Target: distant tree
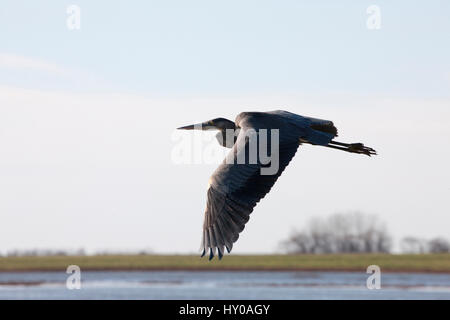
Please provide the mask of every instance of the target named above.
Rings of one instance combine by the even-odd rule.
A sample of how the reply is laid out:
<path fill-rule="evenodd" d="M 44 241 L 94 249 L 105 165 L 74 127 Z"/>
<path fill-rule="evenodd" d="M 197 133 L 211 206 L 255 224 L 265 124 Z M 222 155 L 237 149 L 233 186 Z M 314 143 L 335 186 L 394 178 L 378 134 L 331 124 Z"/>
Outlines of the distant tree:
<path fill-rule="evenodd" d="M 400 243 L 400 247 L 402 252 L 404 253 L 413 254 L 423 254 L 428 252 L 428 244 L 427 240 L 414 237 L 410 236 L 403 238 Z"/>
<path fill-rule="evenodd" d="M 438 253 L 450 253 L 450 243 L 447 239 L 440 237 L 435 238 L 430 240 L 422 239 L 409 236 L 402 239 L 401 244 L 401 249 L 403 253 L 415 254 Z"/>
<path fill-rule="evenodd" d="M 449 253 L 450 251 L 450 242 L 446 239 L 440 237 L 432 239 L 428 242 L 429 250 L 430 253 Z"/>
<path fill-rule="evenodd" d="M 381 252 L 386 253 L 390 251 L 392 242 L 391 237 L 387 231 L 385 224 L 380 221 L 377 216 L 353 212 L 355 213 L 337 214 L 332 215 L 325 219 L 319 218 L 312 219 L 308 224 L 306 228 L 301 231 L 294 232 L 282 245 L 290 253 L 371 253 Z"/>
<path fill-rule="evenodd" d="M 13 257 L 30 256 L 28 257 L 47 256 L 66 256 L 81 255 L 85 255 L 85 252 L 83 248 L 75 250 L 53 249 L 17 249 L 7 252 L 6 256 Z"/>

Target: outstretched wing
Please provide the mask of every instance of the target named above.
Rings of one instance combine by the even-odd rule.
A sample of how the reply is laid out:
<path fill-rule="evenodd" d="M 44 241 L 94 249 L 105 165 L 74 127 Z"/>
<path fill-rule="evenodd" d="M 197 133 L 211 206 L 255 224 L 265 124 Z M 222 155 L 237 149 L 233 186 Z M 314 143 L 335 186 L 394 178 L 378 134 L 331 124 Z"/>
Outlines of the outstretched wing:
<path fill-rule="evenodd" d="M 241 128 L 235 144 L 223 163 L 219 166 L 210 178 L 210 183 L 207 193 L 207 201 L 203 229 L 202 247 L 203 251 L 202 256 L 209 252 L 209 259 L 213 258 L 216 251 L 221 260 L 225 247 L 229 253 L 249 219 L 250 214 L 256 205 L 269 191 L 294 156 L 299 146 L 299 128 L 287 124 L 279 117 L 277 121 L 273 121 L 273 115 L 270 123 L 259 117 L 249 117 L 240 123 Z M 249 147 L 248 130 L 252 129 L 258 131 L 262 129 L 279 129 L 279 169 L 274 175 L 264 175 L 260 173 L 263 166 L 258 160 L 256 164 L 249 163 L 248 154 Z M 247 152 L 246 162 L 239 165 L 237 157 L 240 152 Z M 269 145 L 272 140 L 267 139 Z"/>

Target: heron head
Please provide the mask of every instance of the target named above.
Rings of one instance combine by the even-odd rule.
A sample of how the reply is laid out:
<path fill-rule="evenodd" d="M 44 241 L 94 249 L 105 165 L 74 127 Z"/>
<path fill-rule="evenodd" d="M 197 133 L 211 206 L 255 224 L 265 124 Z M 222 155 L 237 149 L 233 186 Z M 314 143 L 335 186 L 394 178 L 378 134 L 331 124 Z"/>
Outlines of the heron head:
<path fill-rule="evenodd" d="M 196 124 L 185 126 L 177 128 L 177 129 L 186 130 L 220 130 L 231 129 L 235 129 L 235 124 L 234 122 L 224 118 L 218 118 Z"/>

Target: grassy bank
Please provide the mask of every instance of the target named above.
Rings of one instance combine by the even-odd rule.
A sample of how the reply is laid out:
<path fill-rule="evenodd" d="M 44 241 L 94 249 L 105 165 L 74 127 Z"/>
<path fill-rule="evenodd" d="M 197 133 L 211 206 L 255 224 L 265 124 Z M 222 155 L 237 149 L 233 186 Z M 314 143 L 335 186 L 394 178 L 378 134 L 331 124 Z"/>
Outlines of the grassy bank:
<path fill-rule="evenodd" d="M 364 270 L 371 264 L 379 265 L 382 271 L 400 272 L 443 272 L 450 273 L 450 254 L 404 255 L 372 254 L 334 254 L 332 255 L 233 255 L 225 256 L 220 262 L 216 259 L 209 261 L 205 258 L 201 259 L 196 255 L 109 255 L 87 256 L 59 256 L 37 257 L 0 257 L 0 272 L 12 271 L 49 270 L 65 270 L 68 265 L 78 265 L 83 270 L 328 270 L 345 271 L 350 270 L 359 271 Z"/>

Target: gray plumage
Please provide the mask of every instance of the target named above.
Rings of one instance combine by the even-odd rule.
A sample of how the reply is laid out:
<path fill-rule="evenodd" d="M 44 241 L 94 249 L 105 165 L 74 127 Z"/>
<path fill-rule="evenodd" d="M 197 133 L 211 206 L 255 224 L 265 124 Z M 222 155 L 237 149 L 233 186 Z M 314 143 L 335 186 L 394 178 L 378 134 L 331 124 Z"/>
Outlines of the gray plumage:
<path fill-rule="evenodd" d="M 214 172 L 209 181 L 201 247 L 203 257 L 207 252 L 211 260 L 217 252 L 219 259 L 223 256 L 225 248 L 230 253 L 234 243 L 238 240 L 240 232 L 242 232 L 255 206 L 270 190 L 296 153 L 299 146 L 303 143 L 328 147 L 354 153 L 370 155 L 376 154 L 375 150 L 367 147 L 360 143 L 349 144 L 333 141 L 337 134 L 337 129 L 331 121 L 305 117 L 285 111 L 275 111 L 271 112 L 244 112 L 239 114 L 234 122 L 223 118 L 218 118 L 196 125 L 186 126 L 178 129 L 220 130 L 217 136 L 220 144 L 232 148 L 222 163 Z M 246 155 L 246 162 L 240 164 L 236 159 L 239 152 L 245 152 L 248 156 L 249 144 L 247 130 L 253 130 L 258 133 L 262 129 L 267 129 L 267 133 L 272 129 L 279 129 L 279 170 L 273 175 L 262 175 L 260 171 L 264 164 L 259 160 L 255 163 L 251 163 Z M 226 129 L 240 130 L 238 135 L 231 141 L 226 141 Z M 267 139 L 269 152 L 271 139 Z"/>

